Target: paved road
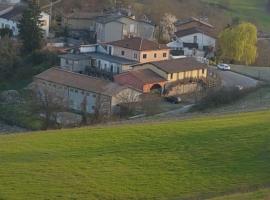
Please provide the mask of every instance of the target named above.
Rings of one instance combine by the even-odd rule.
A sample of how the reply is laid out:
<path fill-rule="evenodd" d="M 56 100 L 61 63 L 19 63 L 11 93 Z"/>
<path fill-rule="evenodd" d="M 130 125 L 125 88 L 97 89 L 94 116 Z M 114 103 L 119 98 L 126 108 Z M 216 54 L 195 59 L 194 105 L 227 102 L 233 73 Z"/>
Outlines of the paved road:
<path fill-rule="evenodd" d="M 222 86 L 227 87 L 233 87 L 240 86 L 244 88 L 249 88 L 256 87 L 259 82 L 256 80 L 251 78 L 234 72 L 228 71 L 223 71 L 217 70 L 217 72 L 220 76 L 222 81 Z"/>

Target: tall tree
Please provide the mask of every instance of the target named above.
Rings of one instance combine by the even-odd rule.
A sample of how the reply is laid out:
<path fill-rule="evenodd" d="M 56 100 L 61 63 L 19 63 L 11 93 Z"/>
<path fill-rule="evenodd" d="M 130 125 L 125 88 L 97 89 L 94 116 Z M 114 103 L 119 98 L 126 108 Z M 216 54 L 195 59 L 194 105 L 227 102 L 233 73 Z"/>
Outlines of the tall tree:
<path fill-rule="evenodd" d="M 14 43 L 8 36 L 4 36 L 1 40 L 0 38 L 0 80 L 3 79 L 1 80 L 8 78 L 12 73 L 14 69 L 15 65 L 16 62 L 18 58 L 15 44 Z"/>
<path fill-rule="evenodd" d="M 223 59 L 237 61 L 243 63 L 247 65 L 254 63 L 256 59 L 257 55 L 257 30 L 256 26 L 250 23 L 242 23 L 234 27 L 229 27 L 224 30 L 219 36 L 219 43 L 221 51 L 221 58 Z"/>
<path fill-rule="evenodd" d="M 35 0 L 30 0 L 28 4 L 28 6 L 25 10 L 19 24 L 19 36 L 23 43 L 23 49 L 22 49 L 24 53 L 30 53 L 36 50 L 41 48 L 42 44 L 43 35 L 43 31 L 41 28 L 41 12 L 39 7 Z"/>

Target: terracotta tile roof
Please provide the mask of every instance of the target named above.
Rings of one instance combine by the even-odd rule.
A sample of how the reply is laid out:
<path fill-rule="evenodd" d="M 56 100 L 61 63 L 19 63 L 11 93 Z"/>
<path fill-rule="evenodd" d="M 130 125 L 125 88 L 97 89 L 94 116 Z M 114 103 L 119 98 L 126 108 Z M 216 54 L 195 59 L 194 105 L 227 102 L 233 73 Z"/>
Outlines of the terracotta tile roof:
<path fill-rule="evenodd" d="M 39 79 L 66 86 L 92 92 L 109 96 L 112 96 L 116 94 L 122 90 L 127 88 L 127 87 L 119 85 L 110 81 L 105 80 L 76 73 L 54 67 L 53 67 L 35 76 L 35 79 Z"/>
<path fill-rule="evenodd" d="M 129 49 L 140 51 L 157 50 L 165 49 L 169 49 L 166 45 L 160 44 L 156 42 L 145 39 L 138 37 L 134 37 L 132 38 L 128 38 L 121 40 L 116 41 L 107 43 L 109 45 L 116 46 Z"/>
<path fill-rule="evenodd" d="M 199 27 L 193 27 L 195 28 L 191 28 L 177 31 L 175 34 L 177 37 L 185 37 L 183 36 L 191 35 L 197 33 L 202 33 L 211 37 L 216 38 L 217 38 L 217 34 L 215 33 L 213 29 L 203 28 L 204 27 L 197 28 Z"/>
<path fill-rule="evenodd" d="M 199 62 L 194 58 L 192 57 L 187 57 L 189 58 L 184 58 L 161 61 L 155 62 L 150 63 L 155 66 L 161 70 L 167 73 L 176 73 L 181 72 L 190 71 L 194 70 L 207 68 L 207 65 Z"/>

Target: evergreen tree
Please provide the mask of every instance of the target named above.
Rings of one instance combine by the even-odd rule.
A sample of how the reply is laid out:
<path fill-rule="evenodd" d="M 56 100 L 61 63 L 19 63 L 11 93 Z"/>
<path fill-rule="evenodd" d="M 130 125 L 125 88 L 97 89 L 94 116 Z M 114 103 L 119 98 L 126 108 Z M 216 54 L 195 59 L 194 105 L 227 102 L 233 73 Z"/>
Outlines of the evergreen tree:
<path fill-rule="evenodd" d="M 43 31 L 41 28 L 41 13 L 40 9 L 38 5 L 35 0 L 30 0 L 28 6 L 25 10 L 19 24 L 19 36 L 23 43 L 23 49 L 22 49 L 24 53 L 30 53 L 36 50 L 41 48 L 42 44 L 43 35 Z"/>

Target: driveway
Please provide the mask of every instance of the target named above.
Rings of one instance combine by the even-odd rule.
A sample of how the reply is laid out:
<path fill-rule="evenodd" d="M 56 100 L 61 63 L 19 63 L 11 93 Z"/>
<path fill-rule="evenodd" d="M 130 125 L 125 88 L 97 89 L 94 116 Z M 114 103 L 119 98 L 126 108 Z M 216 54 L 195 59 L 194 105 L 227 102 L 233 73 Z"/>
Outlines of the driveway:
<path fill-rule="evenodd" d="M 227 87 L 231 87 L 240 86 L 244 88 L 249 88 L 256 87 L 259 82 L 258 81 L 254 79 L 237 73 L 230 71 L 226 71 L 216 70 L 220 77 L 222 81 L 222 86 Z"/>

